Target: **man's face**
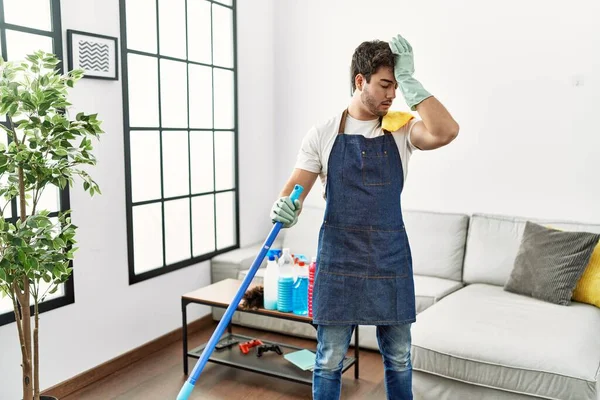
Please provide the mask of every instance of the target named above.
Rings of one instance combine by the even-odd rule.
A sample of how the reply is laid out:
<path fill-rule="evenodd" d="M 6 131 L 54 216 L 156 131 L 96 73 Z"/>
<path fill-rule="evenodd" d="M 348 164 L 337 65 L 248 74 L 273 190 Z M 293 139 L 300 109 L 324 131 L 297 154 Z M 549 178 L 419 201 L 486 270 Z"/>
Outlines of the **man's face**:
<path fill-rule="evenodd" d="M 396 96 L 397 83 L 394 76 L 393 69 L 389 67 L 380 67 L 374 75 L 372 75 L 369 83 L 368 84 L 364 78 L 361 96 L 361 100 L 363 104 L 372 114 L 380 117 L 386 115 Z"/>

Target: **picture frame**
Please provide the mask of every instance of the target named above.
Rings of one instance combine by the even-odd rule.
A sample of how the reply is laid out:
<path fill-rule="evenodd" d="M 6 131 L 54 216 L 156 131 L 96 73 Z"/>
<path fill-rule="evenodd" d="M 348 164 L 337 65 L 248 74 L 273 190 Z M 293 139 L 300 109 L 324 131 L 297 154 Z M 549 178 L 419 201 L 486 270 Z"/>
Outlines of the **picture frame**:
<path fill-rule="evenodd" d="M 84 70 L 84 78 L 112 80 L 118 80 L 118 39 L 114 37 L 92 33 L 73 30 L 67 30 L 68 71 L 79 68 Z"/>

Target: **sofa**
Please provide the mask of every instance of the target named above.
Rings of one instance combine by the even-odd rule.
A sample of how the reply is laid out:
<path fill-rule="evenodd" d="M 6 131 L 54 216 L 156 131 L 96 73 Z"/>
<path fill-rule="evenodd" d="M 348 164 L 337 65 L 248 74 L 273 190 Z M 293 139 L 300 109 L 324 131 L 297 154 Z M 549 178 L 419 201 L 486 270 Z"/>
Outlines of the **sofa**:
<path fill-rule="evenodd" d="M 403 210 L 404 220 L 412 251 L 417 313 L 417 320 L 412 329 L 413 390 L 416 399 L 437 400 L 464 399 L 542 399 L 600 400 L 600 307 L 572 301 L 568 307 L 505 291 L 504 286 L 511 274 L 527 218 L 484 214 L 471 215 L 413 210 Z M 323 208 L 305 207 L 295 227 L 282 230 L 272 248 L 290 247 L 292 252 L 310 257 L 316 254 L 318 233 L 323 217 Z M 228 278 L 243 279 L 261 247 L 262 242 L 217 256 L 211 260 L 211 275 L 213 282 Z M 232 323 L 308 338 L 315 338 L 315 329 L 308 324 L 245 313 L 235 313 Z M 600 225 L 559 221 L 528 219 L 564 230 L 600 233 Z M 360 326 L 359 347 L 378 351 L 374 326 Z M 264 264 L 255 275 L 254 281 L 261 283 L 264 271 Z M 213 317 L 218 320 L 222 314 L 221 310 L 213 309 Z"/>

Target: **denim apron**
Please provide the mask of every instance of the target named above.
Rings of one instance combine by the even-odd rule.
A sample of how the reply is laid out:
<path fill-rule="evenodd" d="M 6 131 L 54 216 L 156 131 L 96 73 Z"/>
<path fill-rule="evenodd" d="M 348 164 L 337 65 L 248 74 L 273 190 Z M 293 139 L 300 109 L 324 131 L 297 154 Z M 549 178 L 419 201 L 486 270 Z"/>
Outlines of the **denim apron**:
<path fill-rule="evenodd" d="M 400 200 L 404 182 L 402 165 L 397 145 L 392 135 L 386 130 L 384 135 L 369 139 L 361 135 L 346 135 L 344 131 L 347 114 L 346 109 L 342 116 L 337 136 L 329 158 L 326 191 L 327 200 L 323 223 L 320 230 L 317 254 L 317 268 L 313 293 L 313 324 L 318 325 L 391 325 L 415 322 L 416 315 L 411 253 L 403 221 Z"/>

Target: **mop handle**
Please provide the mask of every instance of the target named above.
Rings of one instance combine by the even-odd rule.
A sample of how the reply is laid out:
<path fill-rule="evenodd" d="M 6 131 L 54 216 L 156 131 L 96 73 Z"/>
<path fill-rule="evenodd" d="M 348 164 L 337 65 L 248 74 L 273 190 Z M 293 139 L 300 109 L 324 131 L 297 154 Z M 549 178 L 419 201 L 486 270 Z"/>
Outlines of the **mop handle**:
<path fill-rule="evenodd" d="M 283 224 L 280 222 L 275 222 L 273 227 L 247 274 L 234 298 L 228 306 L 215 331 L 206 345 L 191 374 L 181 389 L 176 399 L 179 400 L 187 400 L 192 392 L 195 384 L 206 364 L 215 347 L 229 323 L 249 285 L 254 277 L 264 258 L 281 229 Z M 303 190 L 301 185 L 296 184 L 290 196 L 292 202 L 298 199 Z"/>

